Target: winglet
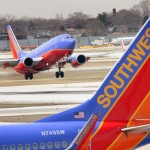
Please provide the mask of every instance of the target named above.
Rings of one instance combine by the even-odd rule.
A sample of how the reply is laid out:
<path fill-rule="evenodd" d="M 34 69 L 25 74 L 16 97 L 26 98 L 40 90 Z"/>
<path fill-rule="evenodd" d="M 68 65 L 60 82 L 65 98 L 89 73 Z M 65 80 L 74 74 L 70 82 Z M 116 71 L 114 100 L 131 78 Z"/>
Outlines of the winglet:
<path fill-rule="evenodd" d="M 92 134 L 92 132 L 96 124 L 99 117 L 99 113 L 98 115 L 94 114 L 92 114 L 92 115 L 84 126 L 72 142 L 66 150 L 80 150 L 85 149 L 88 144 L 89 141 Z"/>
<path fill-rule="evenodd" d="M 19 58 L 19 54 L 21 50 L 21 49 L 17 40 L 14 34 L 10 25 L 9 26 L 8 24 L 7 29 L 9 40 L 10 46 L 13 56 L 14 59 L 18 59 Z"/>

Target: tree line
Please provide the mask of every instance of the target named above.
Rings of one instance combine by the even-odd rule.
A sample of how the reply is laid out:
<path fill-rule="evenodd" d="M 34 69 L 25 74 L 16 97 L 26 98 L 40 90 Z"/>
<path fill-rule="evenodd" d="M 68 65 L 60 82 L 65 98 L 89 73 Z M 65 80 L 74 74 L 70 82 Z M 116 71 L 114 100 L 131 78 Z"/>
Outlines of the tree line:
<path fill-rule="evenodd" d="M 132 8 L 119 10 L 118 12 L 114 11 L 110 13 L 104 12 L 100 13 L 94 18 L 93 18 L 89 15 L 82 12 L 76 12 L 69 14 L 67 18 L 63 18 L 62 14 L 57 14 L 55 18 L 53 19 L 36 18 L 32 18 L 27 16 L 21 17 L 23 18 L 18 18 L 13 15 L 3 15 L 5 16 L 0 15 L 0 33 L 5 32 L 5 28 L 9 23 L 11 25 L 16 35 L 19 36 L 25 35 L 23 36 L 31 35 L 35 37 L 36 37 L 38 32 L 41 31 L 49 31 L 53 37 L 58 34 L 65 33 L 78 34 L 82 33 L 85 36 L 94 35 L 92 36 L 101 35 L 106 35 L 111 33 L 116 32 L 116 28 L 119 26 L 128 26 L 141 27 L 143 23 L 147 20 L 150 13 L 150 4 L 149 0 L 142 0 L 141 2 L 133 6 Z"/>

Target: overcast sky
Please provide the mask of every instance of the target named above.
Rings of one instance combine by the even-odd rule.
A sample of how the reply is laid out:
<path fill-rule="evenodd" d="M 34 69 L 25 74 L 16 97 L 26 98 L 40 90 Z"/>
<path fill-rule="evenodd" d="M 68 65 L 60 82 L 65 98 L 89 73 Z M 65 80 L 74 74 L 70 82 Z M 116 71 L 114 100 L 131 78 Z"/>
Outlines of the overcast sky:
<path fill-rule="evenodd" d="M 113 8 L 116 8 L 118 10 L 122 9 L 126 9 L 130 8 L 134 5 L 140 2 L 142 0 L 0 0 L 0 14 L 4 15 L 7 14 L 12 14 L 18 17 L 26 16 L 33 17 L 51 18 L 55 18 L 56 16 L 56 14 L 62 14 L 65 19 L 68 15 L 70 13 L 81 11 L 91 16 L 92 17 L 96 17 L 98 13 L 105 12 L 111 12 Z"/>

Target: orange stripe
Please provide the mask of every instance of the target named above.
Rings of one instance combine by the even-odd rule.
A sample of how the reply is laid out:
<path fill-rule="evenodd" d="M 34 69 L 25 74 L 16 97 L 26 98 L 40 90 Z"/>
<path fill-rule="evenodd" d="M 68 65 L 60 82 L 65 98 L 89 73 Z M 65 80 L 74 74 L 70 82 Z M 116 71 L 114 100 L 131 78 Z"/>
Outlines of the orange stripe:
<path fill-rule="evenodd" d="M 116 149 L 115 150 L 119 147 L 119 149 L 125 148 L 129 149 L 133 148 L 145 138 L 148 134 L 129 134 L 128 137 L 123 133 L 121 133 L 118 137 L 107 149 L 108 150 L 112 150 Z M 128 127 L 141 125 L 150 123 L 150 121 L 136 121 L 136 119 L 142 119 L 146 118 L 149 119 L 150 117 L 149 109 L 150 97 L 150 92 L 149 92 L 143 101 L 133 115 L 130 120 L 127 126 Z"/>

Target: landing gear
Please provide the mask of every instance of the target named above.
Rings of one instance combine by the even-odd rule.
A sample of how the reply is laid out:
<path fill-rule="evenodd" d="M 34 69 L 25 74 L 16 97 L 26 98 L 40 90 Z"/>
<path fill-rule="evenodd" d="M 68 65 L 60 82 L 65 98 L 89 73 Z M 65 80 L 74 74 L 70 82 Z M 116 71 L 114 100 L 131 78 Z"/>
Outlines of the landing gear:
<path fill-rule="evenodd" d="M 64 72 L 62 70 L 60 73 L 61 78 L 65 77 L 64 76 Z"/>
<path fill-rule="evenodd" d="M 60 78 L 59 77 L 63 78 L 64 76 L 64 72 L 62 71 L 58 72 L 55 73 L 56 78 Z"/>
<path fill-rule="evenodd" d="M 25 79 L 28 80 L 28 79 L 32 80 L 33 78 L 33 74 L 31 73 L 26 73 L 25 75 Z"/>
<path fill-rule="evenodd" d="M 56 72 L 55 74 L 56 78 L 59 78 L 59 72 Z"/>
<path fill-rule="evenodd" d="M 55 74 L 56 78 L 60 78 L 59 77 L 63 78 L 64 77 L 64 73 L 65 72 L 61 71 L 62 65 L 63 64 L 59 63 L 57 65 L 58 70 Z"/>

